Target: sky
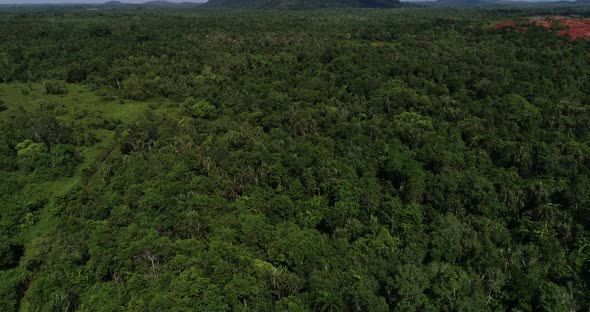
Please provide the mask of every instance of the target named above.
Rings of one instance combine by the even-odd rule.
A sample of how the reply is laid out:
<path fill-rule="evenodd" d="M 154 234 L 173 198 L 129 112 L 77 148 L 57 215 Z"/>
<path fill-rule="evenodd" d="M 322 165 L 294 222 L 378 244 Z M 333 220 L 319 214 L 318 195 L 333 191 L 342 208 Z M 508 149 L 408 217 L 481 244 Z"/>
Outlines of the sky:
<path fill-rule="evenodd" d="M 3 4 L 50 4 L 73 3 L 104 3 L 110 0 L 0 0 L 0 5 Z M 199 3 L 206 2 L 206 0 L 166 0 L 172 2 L 195 2 Z M 126 3 L 143 3 L 151 0 L 118 0 Z M 400 0 L 405 2 L 408 1 L 416 2 L 421 1 L 430 1 L 428 0 Z M 538 1 L 558 1 L 556 0 L 535 0 Z M 532 1 L 530 0 L 523 0 L 526 1 Z M 429 0 L 434 1 L 436 0 Z"/>
<path fill-rule="evenodd" d="M 57 3 L 104 3 L 110 0 L 0 0 L 0 4 L 36 4 Z M 145 3 L 151 0 L 118 0 L 127 3 Z M 172 2 L 203 2 L 206 0 L 166 0 Z"/>

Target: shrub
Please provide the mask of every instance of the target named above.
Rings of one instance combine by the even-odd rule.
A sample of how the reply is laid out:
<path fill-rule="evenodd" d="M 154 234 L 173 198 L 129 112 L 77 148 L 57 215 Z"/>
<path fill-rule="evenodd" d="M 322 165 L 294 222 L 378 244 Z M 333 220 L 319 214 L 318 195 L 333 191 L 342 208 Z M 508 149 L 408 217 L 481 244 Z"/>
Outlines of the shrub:
<path fill-rule="evenodd" d="M 63 81 L 55 80 L 47 80 L 43 82 L 42 88 L 42 92 L 45 94 L 56 95 L 65 94 L 67 93 L 67 89 L 65 84 Z"/>

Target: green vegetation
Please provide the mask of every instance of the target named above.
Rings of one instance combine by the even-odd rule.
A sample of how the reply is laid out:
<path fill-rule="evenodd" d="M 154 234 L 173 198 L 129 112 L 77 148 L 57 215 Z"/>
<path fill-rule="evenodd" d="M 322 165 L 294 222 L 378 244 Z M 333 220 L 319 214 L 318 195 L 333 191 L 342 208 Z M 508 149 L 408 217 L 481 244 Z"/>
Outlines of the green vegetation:
<path fill-rule="evenodd" d="M 401 4 L 399 0 L 325 0 L 321 1 L 313 0 L 212 0 L 203 5 L 207 7 L 218 8 L 266 9 L 303 9 L 326 8 L 384 8 L 401 7 Z"/>
<path fill-rule="evenodd" d="M 524 32 L 490 27 L 496 22 L 539 13 L 531 10 L 439 10 L 423 9 L 262 12 L 109 10 L 54 9 L 0 11 L 0 241 L 0 311 L 440 311 L 581 311 L 590 309 L 590 42 L 572 41 L 540 27 Z"/>

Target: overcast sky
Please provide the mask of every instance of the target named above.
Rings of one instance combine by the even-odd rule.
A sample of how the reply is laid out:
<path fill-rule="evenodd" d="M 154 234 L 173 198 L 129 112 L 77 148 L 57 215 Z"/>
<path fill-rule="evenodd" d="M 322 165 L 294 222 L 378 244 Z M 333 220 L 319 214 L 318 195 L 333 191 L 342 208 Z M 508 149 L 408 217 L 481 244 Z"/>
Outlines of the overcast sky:
<path fill-rule="evenodd" d="M 0 0 L 0 4 L 29 4 L 50 3 L 104 3 L 110 0 Z M 151 0 L 118 0 L 127 3 L 145 3 Z M 204 2 L 207 0 L 166 0 L 172 2 Z"/>
<path fill-rule="evenodd" d="M 0 4 L 45 4 L 50 3 L 54 4 L 65 3 L 104 3 L 110 0 L 0 0 Z M 120 0 L 118 1 L 129 3 L 144 3 L 152 0 Z M 166 0 L 172 2 L 205 2 L 208 0 Z M 557 0 L 520 0 L 523 1 L 559 1 Z M 434 0 L 400 0 L 403 1 L 436 1 Z"/>

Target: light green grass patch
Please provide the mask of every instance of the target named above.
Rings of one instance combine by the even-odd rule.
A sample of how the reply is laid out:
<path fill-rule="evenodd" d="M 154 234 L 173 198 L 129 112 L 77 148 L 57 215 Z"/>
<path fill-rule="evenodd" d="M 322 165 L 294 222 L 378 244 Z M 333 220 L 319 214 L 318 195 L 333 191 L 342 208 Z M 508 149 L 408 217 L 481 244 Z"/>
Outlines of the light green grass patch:
<path fill-rule="evenodd" d="M 49 204 L 44 208 L 36 212 L 34 217 L 35 221 L 33 225 L 23 228 L 20 234 L 20 239 L 24 242 L 29 242 L 34 238 L 50 232 L 55 228 L 56 223 L 52 212 L 50 208 L 52 200 L 57 196 L 62 196 L 77 186 L 85 187 L 84 183 L 96 183 L 101 178 L 94 174 L 89 180 L 83 179 L 83 172 L 96 172 L 106 158 L 117 149 L 117 143 L 115 137 L 115 130 L 107 129 L 96 125 L 105 121 L 115 124 L 132 124 L 146 112 L 155 102 L 147 102 L 121 101 L 117 99 L 106 100 L 84 85 L 72 84 L 67 85 L 68 92 L 63 95 L 44 95 L 39 84 L 14 84 L 0 84 L 0 97 L 8 111 L 0 113 L 0 118 L 5 118 L 7 112 L 21 108 L 29 112 L 50 108 L 58 119 L 68 126 L 74 129 L 87 129 L 98 141 L 92 145 L 76 147 L 83 160 L 72 177 L 61 177 L 55 180 L 42 182 L 32 177 L 27 182 L 27 190 L 34 190 L 38 197 L 47 199 Z"/>

